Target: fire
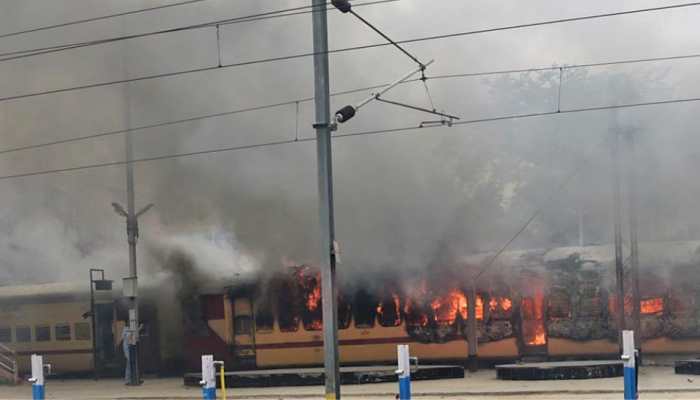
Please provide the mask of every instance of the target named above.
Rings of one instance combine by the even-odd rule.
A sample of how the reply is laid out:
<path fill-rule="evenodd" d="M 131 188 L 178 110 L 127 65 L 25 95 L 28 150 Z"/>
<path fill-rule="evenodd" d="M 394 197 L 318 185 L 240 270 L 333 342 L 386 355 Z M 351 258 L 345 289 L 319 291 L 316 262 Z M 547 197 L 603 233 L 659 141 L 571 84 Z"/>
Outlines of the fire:
<path fill-rule="evenodd" d="M 295 273 L 298 284 L 301 288 L 304 302 L 303 302 L 305 309 L 302 318 L 306 330 L 322 330 L 322 319 L 321 306 L 322 302 L 321 279 L 320 272 L 305 266 L 301 268 Z"/>
<path fill-rule="evenodd" d="M 536 292 L 533 297 L 526 297 L 522 298 L 521 309 L 522 314 L 523 340 L 527 345 L 534 346 L 545 345 L 547 341 L 543 315 L 544 305 L 544 295 L 540 292 Z"/>
<path fill-rule="evenodd" d="M 318 309 L 321 303 L 321 289 L 320 285 L 316 285 L 307 295 L 306 302 L 306 308 L 310 311 L 314 311 Z"/>
<path fill-rule="evenodd" d="M 455 321 L 458 314 L 462 316 L 463 320 L 467 318 L 467 299 L 463 292 L 457 289 L 454 289 L 445 296 L 436 298 L 431 303 L 431 307 L 434 312 L 434 320 L 440 324 L 452 325 Z"/>
<path fill-rule="evenodd" d="M 460 289 L 454 289 L 446 295 L 437 297 L 431 302 L 430 306 L 434 313 L 434 319 L 438 324 L 447 325 L 453 324 L 456 320 L 458 315 L 464 320 L 468 320 L 468 300 L 465 294 Z M 476 316 L 477 320 L 482 320 L 484 315 L 484 302 L 482 296 L 477 296 L 476 301 Z"/>
<path fill-rule="evenodd" d="M 497 312 L 499 309 L 507 313 L 512 309 L 512 302 L 510 299 L 503 297 L 492 297 L 489 303 L 489 310 L 492 312 Z"/>
<path fill-rule="evenodd" d="M 477 295 L 476 302 L 475 310 L 476 314 L 476 319 L 479 320 L 483 320 L 484 310 L 484 305 L 483 298 L 479 295 Z"/>
<path fill-rule="evenodd" d="M 640 310 L 641 314 L 655 314 L 663 312 L 664 308 L 664 298 L 651 298 L 653 299 L 640 300 Z"/>
<path fill-rule="evenodd" d="M 645 315 L 657 314 L 663 312 L 665 304 L 663 298 L 658 297 L 656 298 L 645 299 L 640 301 L 640 314 Z M 612 295 L 609 299 L 609 310 L 611 314 L 616 315 L 618 306 L 616 296 Z M 632 310 L 633 304 L 631 296 L 627 295 L 625 298 L 625 302 L 624 307 L 626 315 L 632 315 Z"/>
<path fill-rule="evenodd" d="M 542 325 L 538 325 L 536 329 L 535 335 L 533 340 L 530 342 L 528 342 L 528 345 L 545 345 L 546 343 L 546 335 L 544 331 L 544 326 Z"/>

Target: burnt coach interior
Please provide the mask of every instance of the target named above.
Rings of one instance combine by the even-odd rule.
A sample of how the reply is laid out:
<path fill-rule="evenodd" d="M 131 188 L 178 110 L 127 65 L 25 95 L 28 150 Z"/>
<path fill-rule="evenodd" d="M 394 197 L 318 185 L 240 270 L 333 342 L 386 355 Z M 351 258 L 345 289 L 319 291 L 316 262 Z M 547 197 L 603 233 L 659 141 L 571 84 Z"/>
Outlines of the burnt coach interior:
<path fill-rule="evenodd" d="M 477 285 L 475 306 L 478 331 L 478 357 L 483 360 L 511 360 L 526 356 L 538 356 L 549 359 L 614 357 L 618 353 L 615 297 L 610 265 L 575 254 L 551 260 L 530 254 L 519 254 L 517 263 L 503 266 Z M 206 351 L 238 368 L 259 368 L 322 365 L 323 355 L 320 275 L 317 269 L 307 266 L 291 267 L 271 278 L 251 286 L 234 287 L 202 296 L 187 308 L 185 335 L 187 368 L 191 370 L 199 368 L 199 356 Z M 468 290 L 472 273 L 468 266 L 453 269 L 436 279 L 426 276 L 408 278 L 399 276 L 384 278 L 379 286 L 355 284 L 353 288 L 341 288 L 338 297 L 338 319 L 341 363 L 346 364 L 394 363 L 396 344 L 411 344 L 411 352 L 425 362 L 465 362 L 467 357 Z M 643 268 L 640 275 L 640 320 L 643 352 L 675 354 L 700 352 L 700 279 L 695 279 L 697 267 L 694 263 L 682 263 L 669 268 L 656 266 Z M 626 323 L 632 326 L 632 292 L 625 294 Z"/>

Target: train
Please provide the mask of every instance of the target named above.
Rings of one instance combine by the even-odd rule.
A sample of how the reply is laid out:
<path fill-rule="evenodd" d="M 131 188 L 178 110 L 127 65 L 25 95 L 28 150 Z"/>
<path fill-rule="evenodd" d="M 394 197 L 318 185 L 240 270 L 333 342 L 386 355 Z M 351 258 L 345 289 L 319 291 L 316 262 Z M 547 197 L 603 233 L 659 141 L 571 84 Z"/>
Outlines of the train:
<path fill-rule="evenodd" d="M 0 287 L 0 343 L 15 351 L 19 373 L 27 375 L 31 370 L 30 359 L 31 353 L 44 355 L 44 362 L 50 364 L 53 375 L 66 377 L 91 375 L 97 373 L 106 376 L 114 376 L 124 370 L 125 358 L 118 348 L 121 338 L 121 332 L 128 318 L 127 304 L 124 300 L 116 297 L 111 289 L 94 291 L 94 308 L 91 303 L 90 284 L 70 282 Z M 142 354 L 152 354 L 142 358 L 142 364 L 145 372 L 157 372 L 159 368 L 157 322 L 154 316 L 154 307 L 147 303 L 140 306 L 144 328 L 141 333 Z M 93 329 L 93 311 L 95 324 Z"/>
<path fill-rule="evenodd" d="M 349 288 L 341 286 L 338 297 L 339 354 L 342 365 L 395 363 L 397 344 L 409 344 L 411 353 L 425 363 L 466 363 L 468 355 L 468 293 L 474 286 L 477 327 L 477 357 L 490 364 L 527 358 L 546 360 L 616 358 L 619 352 L 613 247 L 603 245 L 505 252 L 478 281 L 473 280 L 495 254 L 487 253 L 464 258 L 450 268 L 430 268 L 412 277 L 399 274 L 367 278 Z M 271 279 L 251 285 L 225 288 L 201 294 L 191 309 L 185 329 L 186 369 L 196 372 L 201 353 L 211 354 L 237 369 L 318 366 L 323 362 L 320 276 L 317 269 L 309 266 L 291 266 Z M 700 353 L 700 242 L 643 243 L 639 277 L 641 349 L 643 354 L 693 355 Z M 625 321 L 627 328 L 634 325 L 630 276 L 626 272 Z M 376 280 L 372 286 L 366 280 Z"/>
<path fill-rule="evenodd" d="M 407 272 L 390 272 L 341 280 L 338 291 L 339 354 L 342 365 L 395 364 L 397 344 L 406 344 L 421 363 L 467 363 L 468 351 L 469 300 L 473 298 L 477 332 L 477 357 L 488 364 L 528 358 L 553 360 L 568 359 L 616 358 L 619 353 L 613 246 L 603 245 L 503 252 L 493 263 L 494 253 L 477 254 L 454 261 L 452 265 Z M 230 369 L 244 370 L 318 366 L 323 364 L 321 285 L 318 268 L 308 265 L 287 265 L 247 283 L 215 280 L 177 297 L 177 302 L 159 294 L 159 286 L 144 287 L 145 296 L 140 303 L 141 333 L 140 350 L 143 373 L 168 375 L 200 371 L 202 354 L 212 354 Z M 89 284 L 55 283 L 51 284 L 0 287 L 0 342 L 17 351 L 20 372 L 27 373 L 30 353 L 43 354 L 56 375 L 117 374 L 123 372 L 124 359 L 119 347 L 121 330 L 127 321 L 126 302 L 112 291 L 95 291 L 95 327 L 92 323 Z M 642 243 L 640 274 L 640 333 L 642 354 L 694 355 L 700 353 L 700 242 Z M 633 326 L 630 276 L 626 273 L 625 324 Z"/>

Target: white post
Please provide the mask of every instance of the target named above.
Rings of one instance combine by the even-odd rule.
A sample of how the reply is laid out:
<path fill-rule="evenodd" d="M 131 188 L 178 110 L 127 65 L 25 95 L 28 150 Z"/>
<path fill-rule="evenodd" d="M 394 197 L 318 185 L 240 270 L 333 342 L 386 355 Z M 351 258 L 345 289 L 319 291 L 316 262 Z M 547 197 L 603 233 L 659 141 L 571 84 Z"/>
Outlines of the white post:
<path fill-rule="evenodd" d="M 636 353 L 634 339 L 634 331 L 628 330 L 622 331 L 623 347 L 623 353 L 621 357 L 624 362 L 624 400 L 635 400 L 638 398 L 637 389 L 638 384 L 637 380 L 637 376 Z"/>
<path fill-rule="evenodd" d="M 397 345 L 398 370 L 396 371 L 399 381 L 399 400 L 411 400 L 410 369 L 410 364 L 409 345 Z"/>
<path fill-rule="evenodd" d="M 28 380 L 33 383 L 32 388 L 32 395 L 33 400 L 44 400 L 45 396 L 44 383 L 44 368 L 43 359 L 41 355 L 32 354 L 31 357 L 31 363 L 32 377 Z"/>
<path fill-rule="evenodd" d="M 199 384 L 202 385 L 203 400 L 216 400 L 216 375 L 213 355 L 202 355 L 201 359 L 202 361 L 202 379 Z"/>

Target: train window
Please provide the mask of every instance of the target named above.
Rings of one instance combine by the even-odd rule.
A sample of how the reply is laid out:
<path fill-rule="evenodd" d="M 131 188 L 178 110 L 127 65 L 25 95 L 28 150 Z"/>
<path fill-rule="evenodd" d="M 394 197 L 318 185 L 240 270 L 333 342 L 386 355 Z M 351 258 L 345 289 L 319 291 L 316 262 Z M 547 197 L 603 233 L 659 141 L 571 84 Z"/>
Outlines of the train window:
<path fill-rule="evenodd" d="M 558 287 L 550 289 L 548 309 L 548 315 L 552 318 L 571 318 L 571 306 L 569 292 L 566 288 Z"/>
<path fill-rule="evenodd" d="M 46 325 L 35 326 L 35 340 L 38 341 L 50 341 L 51 339 L 51 333 L 50 326 Z"/>
<path fill-rule="evenodd" d="M 339 296 L 337 305 L 338 309 L 338 329 L 346 329 L 350 326 L 352 314 L 351 307 L 350 303 L 346 301 L 344 296 Z"/>
<path fill-rule="evenodd" d="M 274 317 L 271 309 L 268 304 L 261 304 L 255 311 L 255 322 L 256 332 L 267 332 L 273 330 L 274 322 Z"/>
<path fill-rule="evenodd" d="M 296 299 L 295 293 L 290 282 L 283 282 L 278 290 L 276 305 L 278 322 L 279 326 L 281 332 L 296 332 L 299 328 L 300 317 L 299 308 L 294 299 Z"/>
<path fill-rule="evenodd" d="M 54 335 L 56 340 L 61 341 L 67 341 L 71 340 L 71 328 L 70 324 L 66 323 L 59 323 L 54 326 Z"/>
<path fill-rule="evenodd" d="M 12 341 L 11 332 L 11 328 L 9 327 L 0 327 L 0 343 L 9 343 Z"/>
<path fill-rule="evenodd" d="M 20 326 L 16 327 L 15 332 L 16 341 L 22 343 L 31 341 L 31 331 L 30 327 L 26 326 Z"/>
<path fill-rule="evenodd" d="M 353 313 L 353 318 L 355 322 L 355 326 L 359 328 L 369 328 L 373 327 L 375 323 L 378 303 L 377 299 L 364 289 L 361 289 L 356 293 L 352 309 Z"/>
<path fill-rule="evenodd" d="M 252 318 L 249 316 L 239 316 L 234 319 L 234 335 L 250 335 L 252 332 Z"/>
<path fill-rule="evenodd" d="M 91 331 L 90 324 L 86 322 L 79 322 L 74 324 L 75 336 L 75 340 L 90 340 L 91 338 Z"/>
<path fill-rule="evenodd" d="M 398 294 L 393 294 L 390 296 L 385 296 L 379 304 L 377 309 L 379 317 L 379 322 L 382 327 L 393 327 L 401 325 L 401 315 L 400 300 Z"/>

